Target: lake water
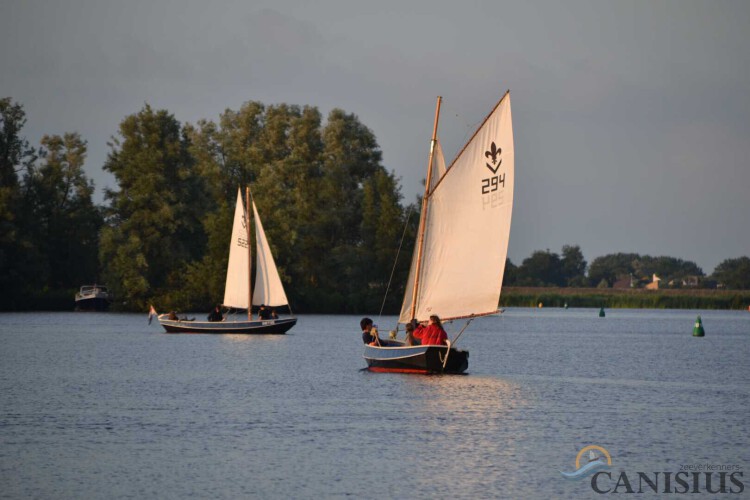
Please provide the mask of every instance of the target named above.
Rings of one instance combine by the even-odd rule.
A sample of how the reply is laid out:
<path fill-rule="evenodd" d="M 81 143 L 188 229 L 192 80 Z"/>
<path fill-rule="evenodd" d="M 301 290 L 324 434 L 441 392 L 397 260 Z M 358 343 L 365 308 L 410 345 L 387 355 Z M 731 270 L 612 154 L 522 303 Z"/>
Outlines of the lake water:
<path fill-rule="evenodd" d="M 167 335 L 156 322 L 148 327 L 145 314 L 85 313 L 0 314 L 0 498 L 404 498 L 598 498 L 588 479 L 566 481 L 558 471 L 574 471 L 577 452 L 592 443 L 607 449 L 612 458 L 612 478 L 624 470 L 632 477 L 639 471 L 678 471 L 683 464 L 729 464 L 742 467 L 746 496 L 750 489 L 750 314 L 744 311 L 607 310 L 607 318 L 599 318 L 597 309 L 509 309 L 501 316 L 476 319 L 458 343 L 470 352 L 468 376 L 430 376 L 366 373 L 357 317 L 304 315 L 287 336 Z M 697 313 L 702 315 L 706 338 L 691 337 Z M 381 334 L 394 326 L 395 317 L 378 318 Z M 446 326 L 454 334 L 462 324 Z"/>

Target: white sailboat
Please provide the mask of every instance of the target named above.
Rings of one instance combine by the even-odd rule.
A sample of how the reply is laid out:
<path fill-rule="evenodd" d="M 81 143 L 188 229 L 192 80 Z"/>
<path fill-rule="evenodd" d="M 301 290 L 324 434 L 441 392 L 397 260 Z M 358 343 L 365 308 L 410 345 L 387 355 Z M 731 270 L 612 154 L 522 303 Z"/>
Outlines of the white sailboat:
<path fill-rule="evenodd" d="M 425 323 L 431 315 L 437 315 L 444 321 L 468 319 L 467 325 L 473 318 L 497 313 L 507 253 L 513 202 L 514 178 L 514 152 L 510 93 L 506 92 L 447 169 L 437 136 L 437 130 L 441 101 L 438 97 L 418 235 L 399 320 L 403 325 L 414 319 Z M 468 352 L 452 348 L 463 329 L 447 346 L 411 346 L 391 341 L 385 346 L 365 346 L 364 356 L 370 370 L 425 373 L 461 373 L 468 368 Z"/>
<path fill-rule="evenodd" d="M 288 318 L 252 319 L 252 306 L 264 305 L 270 308 L 288 306 L 288 301 L 256 207 L 248 187 L 246 196 L 247 206 L 243 203 L 241 191 L 238 189 L 229 254 L 223 306 L 232 309 L 247 310 L 247 319 L 225 319 L 221 321 L 188 321 L 170 318 L 167 314 L 159 315 L 158 319 L 168 333 L 236 333 L 259 334 L 284 334 L 296 324 L 298 318 L 292 317 Z M 252 286 L 252 259 L 250 229 L 247 216 L 250 212 L 250 205 L 252 209 L 256 240 L 256 277 L 254 290 Z"/>

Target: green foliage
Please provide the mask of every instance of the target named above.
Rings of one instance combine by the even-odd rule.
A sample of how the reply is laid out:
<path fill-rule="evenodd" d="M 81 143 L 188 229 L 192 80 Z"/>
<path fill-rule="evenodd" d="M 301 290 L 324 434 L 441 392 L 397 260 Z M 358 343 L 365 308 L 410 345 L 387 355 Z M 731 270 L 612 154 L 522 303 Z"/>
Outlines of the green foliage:
<path fill-rule="evenodd" d="M 549 250 L 543 251 L 539 250 L 532 253 L 532 255 L 524 260 L 518 270 L 518 284 L 522 286 L 562 286 L 564 282 L 560 257 L 557 253 L 551 252 Z"/>
<path fill-rule="evenodd" d="M 4 188 L 13 188 L 18 186 L 18 172 L 34 162 L 36 155 L 26 139 L 19 134 L 26 122 L 25 113 L 22 106 L 17 103 L 13 103 L 10 97 L 0 99 L 0 186 Z"/>
<path fill-rule="evenodd" d="M 24 179 L 25 193 L 23 214 L 28 220 L 27 229 L 40 255 L 36 275 L 42 277 L 44 283 L 54 289 L 76 288 L 83 283 L 95 282 L 97 277 L 98 232 L 102 224 L 102 217 L 99 210 L 92 202 L 94 184 L 84 175 L 83 166 L 86 155 L 86 144 L 77 133 L 67 133 L 62 136 L 44 136 L 41 141 L 42 149 L 40 153 L 43 164 L 30 166 Z"/>
<path fill-rule="evenodd" d="M 22 106 L 8 98 L 1 98 L 0 103 L 0 302 L 3 309 L 16 307 L 20 297 L 44 285 L 43 276 L 36 274 L 36 264 L 40 258 L 39 252 L 27 231 L 28 226 L 24 216 L 24 194 L 17 175 L 34 162 L 36 155 L 26 139 L 21 136 L 21 131 L 26 122 L 25 113 Z"/>
<path fill-rule="evenodd" d="M 206 120 L 185 127 L 196 169 L 204 177 L 210 200 L 207 214 L 201 222 L 208 242 L 203 258 L 188 264 L 180 294 L 161 295 L 171 305 L 205 307 L 223 297 L 228 242 L 237 187 L 250 183 L 254 200 L 263 219 L 266 234 L 292 305 L 299 311 L 350 312 L 375 309 L 380 307 L 403 229 L 405 217 L 397 180 L 381 166 L 381 154 L 374 136 L 356 117 L 339 110 L 330 112 L 325 125 L 317 108 L 285 105 L 267 106 L 250 101 L 237 110 L 225 110 L 217 124 Z M 402 287 L 410 264 L 406 255 L 399 263 L 395 283 Z M 392 313 L 400 302 L 402 290 L 391 288 L 388 306 Z"/>
<path fill-rule="evenodd" d="M 589 283 L 596 285 L 600 285 L 603 280 L 611 287 L 619 277 L 623 275 L 627 276 L 635 271 L 634 263 L 639 259 L 640 255 L 632 253 L 617 253 L 598 257 L 591 262 L 589 269 Z"/>
<path fill-rule="evenodd" d="M 642 256 L 634 253 L 615 253 L 596 258 L 591 264 L 589 271 L 589 284 L 595 284 L 605 280 L 611 287 L 620 277 L 632 275 L 636 280 L 643 279 L 650 281 L 654 273 L 662 280 L 662 285 L 666 285 L 671 282 L 681 283 L 683 279 L 690 277 L 700 277 L 704 276 L 703 270 L 693 262 L 666 256 L 653 257 L 646 255 Z"/>
<path fill-rule="evenodd" d="M 508 258 L 506 258 L 506 263 L 504 271 L 503 280 L 503 287 L 511 286 L 515 286 L 518 281 L 518 267 L 512 263 L 512 261 Z"/>
<path fill-rule="evenodd" d="M 584 286 L 585 280 L 586 262 L 579 246 L 575 245 L 564 245 L 562 249 L 563 257 L 554 252 L 547 251 L 535 251 L 529 258 L 525 259 L 517 270 L 515 283 L 521 286 Z"/>
<path fill-rule="evenodd" d="M 102 234 L 99 252 L 105 279 L 114 292 L 132 308 L 146 308 L 148 300 L 158 296 L 179 285 L 189 263 L 202 255 L 205 247 L 205 237 L 200 222 L 206 206 L 204 184 L 189 153 L 189 139 L 182 132 L 180 123 L 165 110 L 155 111 L 147 105 L 138 113 L 127 117 L 120 125 L 120 139 L 114 139 L 104 169 L 115 175 L 120 191 L 107 190 L 107 226 Z"/>
<path fill-rule="evenodd" d="M 561 272 L 567 286 L 580 287 L 587 285 L 586 276 L 587 263 L 584 257 L 579 245 L 564 245 L 562 249 Z"/>
<path fill-rule="evenodd" d="M 745 290 L 750 289 L 750 257 L 744 256 L 743 257 L 726 259 L 719 264 L 714 271 L 713 276 L 715 280 L 729 289 Z"/>

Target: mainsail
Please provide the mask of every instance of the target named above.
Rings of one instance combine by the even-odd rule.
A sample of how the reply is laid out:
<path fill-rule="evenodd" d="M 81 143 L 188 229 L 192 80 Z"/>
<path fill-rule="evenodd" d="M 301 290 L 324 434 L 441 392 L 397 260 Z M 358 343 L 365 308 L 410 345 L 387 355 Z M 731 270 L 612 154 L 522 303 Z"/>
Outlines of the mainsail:
<path fill-rule="evenodd" d="M 256 207 L 253 200 L 253 213 L 256 232 L 257 256 L 256 279 L 253 296 L 253 305 L 259 305 L 280 306 L 287 305 L 288 303 L 280 277 L 267 241 L 263 227 Z"/>
<path fill-rule="evenodd" d="M 510 97 L 507 92 L 445 172 L 436 174 L 443 159 L 438 142 L 432 156 L 433 170 L 427 201 L 423 236 L 421 265 L 417 266 L 416 247 L 399 321 L 404 324 L 412 319 L 413 293 L 415 282 L 415 268 L 420 267 L 414 318 L 425 322 L 433 313 L 445 320 L 490 314 L 497 311 L 506 260 L 513 200 L 514 176 L 514 153 Z"/>
<path fill-rule="evenodd" d="M 247 309 L 249 305 L 249 292 L 250 288 L 249 279 L 248 236 L 246 216 L 240 189 L 238 192 L 230 245 L 224 299 L 223 306 L 239 309 Z"/>

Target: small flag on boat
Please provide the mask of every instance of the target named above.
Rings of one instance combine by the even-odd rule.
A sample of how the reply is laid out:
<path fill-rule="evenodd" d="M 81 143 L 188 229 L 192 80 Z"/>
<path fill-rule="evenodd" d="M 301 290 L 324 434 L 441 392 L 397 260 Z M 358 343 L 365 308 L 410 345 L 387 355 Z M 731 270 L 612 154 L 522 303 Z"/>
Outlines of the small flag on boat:
<path fill-rule="evenodd" d="M 154 316 L 157 316 L 157 313 L 152 304 L 150 307 L 150 309 L 148 319 L 148 324 L 150 325 Z"/>

